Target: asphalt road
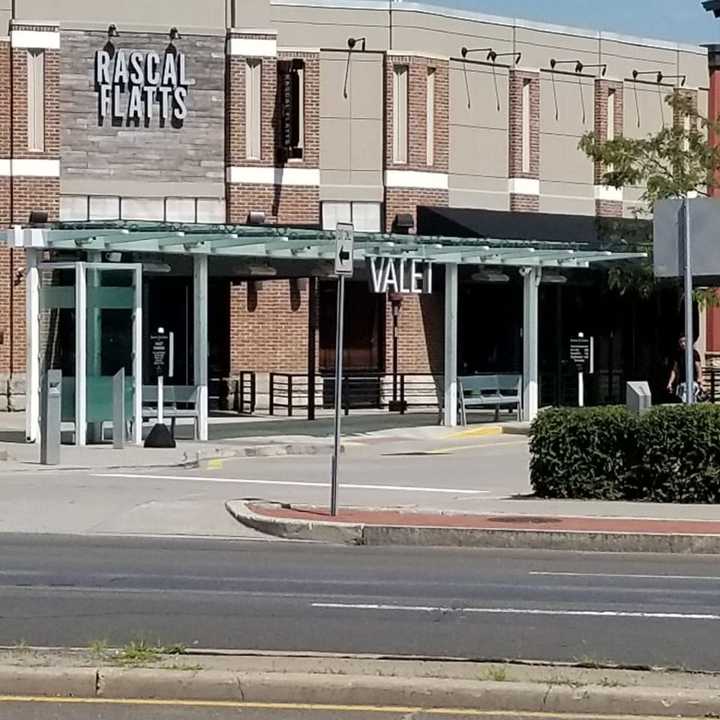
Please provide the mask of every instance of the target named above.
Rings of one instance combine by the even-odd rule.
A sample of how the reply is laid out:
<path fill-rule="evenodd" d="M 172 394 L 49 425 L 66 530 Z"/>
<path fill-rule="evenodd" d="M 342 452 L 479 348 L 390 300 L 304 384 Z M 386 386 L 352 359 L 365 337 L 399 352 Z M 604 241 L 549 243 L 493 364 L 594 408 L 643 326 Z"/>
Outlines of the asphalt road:
<path fill-rule="evenodd" d="M 0 644 L 83 645 L 102 639 L 118 645 L 138 637 L 191 647 L 457 656 L 490 659 L 514 658 L 663 665 L 719 670 L 717 639 L 720 622 L 720 574 L 716 558 L 400 548 L 354 548 L 303 543 L 0 535 Z"/>
<path fill-rule="evenodd" d="M 181 706 L 140 704 L 134 705 L 112 704 L 85 704 L 44 702 L 40 703 L 30 701 L 19 703 L 0 703 L 0 718 L 10 720 L 234 720 L 238 718 L 245 720 L 370 720 L 476 720 L 480 718 L 487 720 L 579 720 L 576 716 L 564 715 L 513 713 L 495 713 L 469 712 L 465 715 L 461 712 L 444 713 L 440 711 L 425 712 L 408 709 L 392 710 L 372 707 L 361 710 L 351 710 L 343 708 L 320 709 L 316 707 L 308 708 L 295 707 L 291 708 L 267 707 L 262 709 L 239 706 L 223 708 L 187 705 Z"/>

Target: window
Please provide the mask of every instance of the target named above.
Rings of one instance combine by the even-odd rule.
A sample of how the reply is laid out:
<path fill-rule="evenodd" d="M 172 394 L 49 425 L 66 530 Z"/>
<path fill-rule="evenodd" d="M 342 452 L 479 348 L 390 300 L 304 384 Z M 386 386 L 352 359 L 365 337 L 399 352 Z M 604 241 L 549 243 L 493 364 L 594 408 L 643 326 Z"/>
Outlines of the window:
<path fill-rule="evenodd" d="M 530 114 L 531 80 L 524 79 L 522 89 L 522 173 L 530 173 L 531 169 L 530 157 L 531 153 L 531 131 Z"/>
<path fill-rule="evenodd" d="M 407 149 L 408 141 L 407 137 L 408 115 L 408 66 L 395 66 L 393 76 L 393 162 L 397 164 L 407 164 Z"/>
<path fill-rule="evenodd" d="M 44 136 L 45 126 L 44 87 L 44 51 L 40 49 L 32 49 L 27 51 L 27 116 L 28 150 L 42 152 L 45 148 Z"/>
<path fill-rule="evenodd" d="M 426 91 L 426 164 L 431 167 L 434 163 L 434 139 L 435 125 L 434 121 L 435 111 L 435 83 L 436 69 L 430 66 L 427 70 Z"/>
<path fill-rule="evenodd" d="M 246 159 L 261 160 L 261 80 L 262 64 L 259 59 L 248 59 L 246 67 Z"/>
<path fill-rule="evenodd" d="M 607 108 L 607 140 L 610 141 L 615 139 L 616 100 L 616 91 L 612 89 L 608 91 Z"/>
<path fill-rule="evenodd" d="M 338 222 L 353 223 L 355 230 L 362 232 L 381 232 L 381 204 L 377 202 L 367 202 L 357 201 L 355 202 L 322 202 L 322 225 L 324 230 L 334 230 Z"/>

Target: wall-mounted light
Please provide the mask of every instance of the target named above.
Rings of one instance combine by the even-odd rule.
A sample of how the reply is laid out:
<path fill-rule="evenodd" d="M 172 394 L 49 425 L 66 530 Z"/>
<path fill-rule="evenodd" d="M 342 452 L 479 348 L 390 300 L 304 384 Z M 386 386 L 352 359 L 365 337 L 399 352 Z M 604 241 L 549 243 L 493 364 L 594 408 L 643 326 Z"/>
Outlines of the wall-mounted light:
<path fill-rule="evenodd" d="M 177 27 L 173 26 L 174 27 L 171 27 L 168 34 L 169 36 L 170 41 L 172 42 L 176 40 L 181 39 L 181 36 L 179 32 Z"/>
<path fill-rule="evenodd" d="M 254 211 L 250 211 L 247 217 L 247 223 L 250 225 L 261 225 L 265 224 L 266 218 L 264 211 Z"/>
<path fill-rule="evenodd" d="M 644 71 L 632 70 L 632 77 L 634 81 L 641 77 L 650 75 L 655 76 L 655 80 L 657 84 L 661 84 L 665 80 L 680 80 L 680 85 L 684 87 L 687 77 L 686 75 L 666 75 L 661 71 Z"/>
<path fill-rule="evenodd" d="M 360 50 L 365 52 L 366 48 L 366 37 L 355 38 L 353 37 L 348 37 L 347 43 L 349 50 L 353 51 L 358 43 L 362 44 L 361 45 Z"/>
<path fill-rule="evenodd" d="M 466 58 L 468 54 L 473 53 L 481 52 L 485 52 L 489 53 L 493 52 L 493 49 L 489 47 L 481 48 L 468 48 L 464 46 L 461 49 L 461 54 L 463 58 Z"/>
<path fill-rule="evenodd" d="M 580 60 L 558 60 L 554 58 L 550 60 L 550 66 L 551 70 L 555 70 L 557 65 L 574 65 L 574 72 L 578 74 L 582 73 L 586 70 L 599 68 L 602 76 L 605 76 L 607 69 L 607 63 L 587 64 L 584 63 Z"/>
<path fill-rule="evenodd" d="M 119 32 L 118 34 L 117 26 L 114 24 L 110 24 L 108 27 L 107 31 L 107 35 L 108 39 L 115 38 L 119 37 Z"/>
<path fill-rule="evenodd" d="M 492 50 L 488 54 L 487 59 L 495 64 L 497 58 L 506 57 L 514 57 L 514 64 L 518 65 L 520 61 L 522 56 L 522 52 L 516 52 L 512 51 L 508 52 L 498 53 Z"/>
<path fill-rule="evenodd" d="M 349 37 L 347 40 L 347 44 L 349 51 L 346 66 L 343 88 L 343 96 L 346 100 L 348 97 L 348 90 L 349 74 L 351 54 L 355 49 L 358 44 L 360 44 L 360 50 L 364 52 L 366 49 L 366 38 L 364 37 L 357 38 L 353 37 Z"/>

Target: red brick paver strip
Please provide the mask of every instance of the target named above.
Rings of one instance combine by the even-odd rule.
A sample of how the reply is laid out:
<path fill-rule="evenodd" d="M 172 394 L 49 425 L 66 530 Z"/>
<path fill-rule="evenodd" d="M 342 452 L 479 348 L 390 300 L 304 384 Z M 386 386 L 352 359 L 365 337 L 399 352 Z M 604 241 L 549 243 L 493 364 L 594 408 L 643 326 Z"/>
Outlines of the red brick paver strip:
<path fill-rule="evenodd" d="M 427 513 L 386 509 L 372 510 L 355 508 L 341 509 L 333 519 L 328 509 L 319 507 L 291 507 L 253 503 L 249 507 L 255 514 L 268 518 L 303 520 L 310 522 L 336 522 L 352 524 L 483 529 L 514 530 L 667 534 L 720 535 L 720 522 L 685 520 L 668 520 L 633 518 L 583 517 L 501 516 L 443 513 Z"/>

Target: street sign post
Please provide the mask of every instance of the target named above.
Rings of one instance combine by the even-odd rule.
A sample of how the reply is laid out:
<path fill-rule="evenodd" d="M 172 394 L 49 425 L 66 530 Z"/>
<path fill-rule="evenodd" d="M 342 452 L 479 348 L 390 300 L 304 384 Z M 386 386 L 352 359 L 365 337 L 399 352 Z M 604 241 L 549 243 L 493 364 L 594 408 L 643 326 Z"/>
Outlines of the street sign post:
<path fill-rule="evenodd" d="M 353 276 L 354 236 L 354 228 L 352 224 L 338 223 L 336 229 L 335 273 L 338 279 L 337 292 L 336 321 L 335 387 L 334 418 L 334 444 L 331 473 L 331 499 L 330 508 L 332 517 L 337 515 L 338 472 L 341 430 L 342 379 L 344 328 L 344 302 L 345 278 Z"/>
<path fill-rule="evenodd" d="M 594 339 L 591 337 L 585 337 L 584 333 L 578 333 L 577 336 L 570 338 L 570 360 L 575 363 L 578 374 L 578 407 L 584 407 L 584 377 L 585 373 L 594 373 Z"/>

